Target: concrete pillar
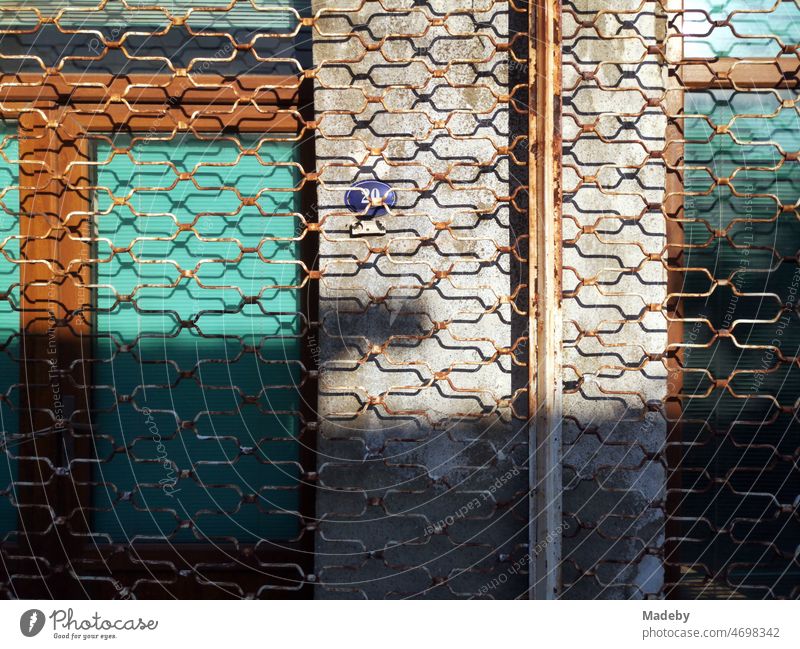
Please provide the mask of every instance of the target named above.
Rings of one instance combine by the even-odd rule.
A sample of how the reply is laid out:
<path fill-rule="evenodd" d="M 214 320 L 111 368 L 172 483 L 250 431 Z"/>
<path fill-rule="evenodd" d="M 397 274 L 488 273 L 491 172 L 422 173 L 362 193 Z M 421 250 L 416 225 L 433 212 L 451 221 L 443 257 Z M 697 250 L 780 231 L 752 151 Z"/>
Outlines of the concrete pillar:
<path fill-rule="evenodd" d="M 663 409 L 668 377 L 660 355 L 667 346 L 667 322 L 660 308 L 667 295 L 667 272 L 660 258 L 666 247 L 666 223 L 660 207 L 664 199 L 665 171 L 663 160 L 649 154 L 664 149 L 666 122 L 663 106 L 667 69 L 658 53 L 647 48 L 663 42 L 665 20 L 658 3 L 627 0 L 610 4 L 604 0 L 574 0 L 564 4 L 564 343 L 565 390 L 564 399 L 564 520 L 567 525 L 563 551 L 564 598 L 642 598 L 658 596 L 663 583 L 665 470 L 659 459 L 667 435 Z"/>
<path fill-rule="evenodd" d="M 401 1 L 320 0 L 313 5 L 318 17 L 313 46 L 316 81 L 318 212 L 322 224 L 320 251 L 320 414 L 317 510 L 319 514 L 316 575 L 319 597 L 518 597 L 527 590 L 527 466 L 526 397 L 517 393 L 527 351 L 524 345 L 508 353 L 524 328 L 512 305 L 524 311 L 526 295 L 519 292 L 524 264 L 509 249 L 525 231 L 514 228 L 523 213 L 511 208 L 510 192 L 521 167 L 509 163 L 508 53 L 509 3 L 486 0 L 439 0 L 419 5 Z M 354 181 L 378 179 L 394 188 L 398 200 L 391 213 L 377 218 L 383 233 L 355 237 L 352 228 L 361 220 L 345 206 L 345 193 Z"/>

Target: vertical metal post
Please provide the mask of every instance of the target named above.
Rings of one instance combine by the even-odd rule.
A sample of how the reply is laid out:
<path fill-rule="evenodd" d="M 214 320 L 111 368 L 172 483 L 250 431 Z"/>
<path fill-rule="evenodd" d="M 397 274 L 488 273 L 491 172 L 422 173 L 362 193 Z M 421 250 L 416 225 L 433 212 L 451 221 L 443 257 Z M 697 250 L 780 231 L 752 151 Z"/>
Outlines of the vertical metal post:
<path fill-rule="evenodd" d="M 529 434 L 530 452 L 531 523 L 530 546 L 530 597 L 537 599 L 555 599 L 559 594 L 562 521 L 561 427 L 562 423 L 562 340 L 561 165 L 561 0 L 532 0 L 530 9 L 529 74 L 529 184 L 530 278 L 532 290 L 530 296 L 530 409 L 531 425 Z"/>

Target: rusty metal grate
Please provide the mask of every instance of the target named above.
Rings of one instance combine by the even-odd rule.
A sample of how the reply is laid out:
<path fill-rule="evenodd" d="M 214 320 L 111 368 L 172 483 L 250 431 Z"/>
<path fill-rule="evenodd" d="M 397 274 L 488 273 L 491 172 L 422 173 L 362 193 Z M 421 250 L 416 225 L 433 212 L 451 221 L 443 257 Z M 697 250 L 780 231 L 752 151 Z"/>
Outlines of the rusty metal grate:
<path fill-rule="evenodd" d="M 3 465 L 0 474 L 1 592 L 10 597 L 524 596 L 528 591 L 529 234 L 528 226 L 529 19 L 526 2 L 321 2 L 310 7 L 285 0 L 19 2 L 0 5 L 2 274 Z M 384 216 L 366 220 L 346 208 L 345 190 L 365 178 L 390 182 L 397 200 Z"/>
<path fill-rule="evenodd" d="M 520 2 L 444 0 L 409 6 L 392 0 L 321 2 L 308 7 L 285 1 L 54 1 L 0 5 L 0 272 L 3 462 L 0 472 L 0 590 L 8 597 L 605 597 L 794 597 L 798 596 L 797 423 L 797 167 L 798 4 L 776 0 L 580 0 Z M 346 191 L 364 179 L 389 184 L 392 201 L 373 196 L 377 217 L 348 209 Z M 563 69 L 552 45 L 562 41 Z"/>
<path fill-rule="evenodd" d="M 576 523 L 564 539 L 564 597 L 676 597 L 796 598 L 798 594 L 800 523 L 798 517 L 797 416 L 799 331 L 797 302 L 798 252 L 797 138 L 798 4 L 779 0 L 669 0 L 613 3 L 571 0 L 564 3 L 564 126 L 565 518 Z"/>

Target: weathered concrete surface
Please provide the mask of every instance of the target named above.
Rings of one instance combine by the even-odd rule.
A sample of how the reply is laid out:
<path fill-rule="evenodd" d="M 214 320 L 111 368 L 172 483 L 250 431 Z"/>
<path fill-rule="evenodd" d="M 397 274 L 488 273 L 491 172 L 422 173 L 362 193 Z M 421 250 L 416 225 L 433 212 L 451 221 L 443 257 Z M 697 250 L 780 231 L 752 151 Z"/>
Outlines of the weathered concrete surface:
<path fill-rule="evenodd" d="M 564 467 L 564 516 L 570 526 L 565 535 L 563 551 L 564 598 L 639 598 L 657 596 L 663 584 L 663 567 L 665 472 L 657 457 L 665 442 L 666 424 L 662 409 L 668 379 L 662 361 L 648 359 L 648 354 L 661 354 L 667 345 L 667 323 L 662 313 L 649 305 L 661 305 L 666 296 L 666 271 L 658 256 L 665 248 L 666 224 L 660 206 L 664 197 L 665 169 L 662 161 L 648 156 L 648 151 L 663 149 L 667 121 L 661 106 L 648 106 L 647 99 L 664 100 L 666 70 L 659 56 L 646 48 L 663 40 L 665 21 L 655 2 L 624 1 L 580 0 L 564 5 L 564 293 L 565 386 Z M 592 21 L 593 27 L 579 25 L 581 21 Z"/>
<path fill-rule="evenodd" d="M 499 98 L 507 93 L 507 54 L 497 50 L 508 35 L 508 3 L 468 0 L 447 0 L 417 5 L 401 0 L 360 3 L 322 0 L 314 4 L 315 13 L 325 8 L 314 34 L 316 85 L 318 197 L 322 233 L 320 248 L 320 418 L 318 474 L 317 597 L 518 597 L 527 589 L 524 557 L 527 547 L 527 437 L 523 410 L 514 418 L 511 406 L 515 387 L 512 355 L 497 353 L 512 345 L 512 299 L 524 306 L 524 295 L 515 295 L 521 264 L 503 248 L 513 241 L 509 203 L 509 157 L 499 149 L 509 145 L 509 109 Z M 349 229 L 360 219 L 346 209 L 343 196 L 354 181 L 379 178 L 397 190 L 397 204 L 390 214 L 378 218 L 386 235 L 353 238 Z"/>
<path fill-rule="evenodd" d="M 507 55 L 496 50 L 508 34 L 507 6 L 449 1 L 388 13 L 376 3 L 342 5 L 321 22 L 314 44 L 317 84 L 319 215 L 323 223 L 320 253 L 322 374 L 318 512 L 317 573 L 319 597 L 519 596 L 527 586 L 520 560 L 526 553 L 524 410 L 510 398 L 516 388 L 511 357 L 492 355 L 518 338 L 508 301 L 521 274 L 513 259 L 497 250 L 515 239 L 513 211 L 505 199 L 516 171 L 497 150 L 509 142 L 509 112 L 496 98 L 507 89 Z M 665 221 L 657 206 L 664 198 L 664 165 L 647 152 L 662 149 L 666 122 L 660 106 L 647 106 L 647 98 L 664 99 L 665 66 L 646 46 L 657 43 L 666 24 L 655 3 L 627 0 L 612 7 L 628 14 L 599 16 L 594 27 L 579 27 L 575 20 L 593 20 L 609 4 L 600 0 L 565 3 L 564 156 L 565 524 L 564 597 L 656 597 L 663 584 L 664 469 L 658 460 L 667 429 L 661 408 L 667 389 L 662 362 L 648 358 L 666 347 L 666 321 L 656 308 L 666 297 L 666 270 L 656 256 L 665 246 Z M 380 220 L 386 235 L 353 239 L 348 229 L 357 219 L 344 208 L 344 192 L 356 179 L 379 178 L 397 188 L 398 207 Z M 430 27 L 431 18 L 451 11 L 445 25 Z M 448 68 L 447 75 L 434 77 L 430 70 Z M 368 47 L 389 35 L 378 51 Z"/>

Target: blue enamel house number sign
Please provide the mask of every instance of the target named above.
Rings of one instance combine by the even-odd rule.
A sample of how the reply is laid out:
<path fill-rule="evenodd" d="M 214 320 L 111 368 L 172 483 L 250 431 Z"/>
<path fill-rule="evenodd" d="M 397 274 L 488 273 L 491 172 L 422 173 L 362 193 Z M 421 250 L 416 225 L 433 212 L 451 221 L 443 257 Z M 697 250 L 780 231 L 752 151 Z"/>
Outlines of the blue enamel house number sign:
<path fill-rule="evenodd" d="M 390 186 L 383 182 L 374 180 L 363 180 L 354 184 L 345 194 L 345 203 L 352 212 L 358 213 L 362 216 L 368 218 L 379 216 L 386 213 L 386 207 L 393 207 L 396 203 L 396 193 Z"/>

